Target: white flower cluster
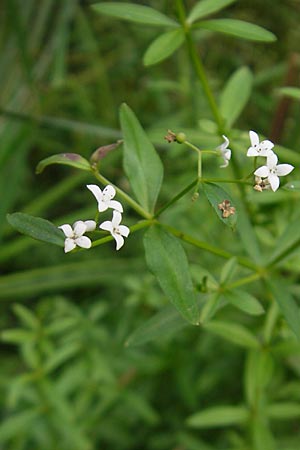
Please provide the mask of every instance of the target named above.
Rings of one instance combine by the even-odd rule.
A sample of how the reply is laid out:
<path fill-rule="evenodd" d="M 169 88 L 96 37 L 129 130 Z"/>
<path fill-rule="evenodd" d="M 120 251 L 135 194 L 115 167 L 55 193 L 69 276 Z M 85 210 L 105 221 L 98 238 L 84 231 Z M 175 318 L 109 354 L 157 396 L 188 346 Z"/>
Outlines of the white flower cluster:
<path fill-rule="evenodd" d="M 266 165 L 260 167 L 254 172 L 256 184 L 254 188 L 259 191 L 267 189 L 271 189 L 275 192 L 278 188 L 280 183 L 279 177 L 287 175 L 294 169 L 294 166 L 287 164 L 278 164 L 278 158 L 272 149 L 273 149 L 274 145 L 271 141 L 267 140 L 259 141 L 259 137 L 257 133 L 251 130 L 249 133 L 251 145 L 248 149 L 247 154 L 248 157 L 255 157 L 259 156 L 266 157 Z M 225 163 L 219 167 L 223 168 L 227 167 L 231 158 L 231 151 L 228 147 L 229 141 L 227 137 L 223 135 L 224 142 L 217 149 L 224 162 Z"/>
<path fill-rule="evenodd" d="M 264 189 L 268 189 L 271 188 L 274 192 L 278 189 L 280 182 L 279 177 L 287 175 L 294 169 L 294 166 L 287 164 L 278 164 L 278 157 L 273 151 L 274 144 L 270 141 L 266 140 L 259 142 L 259 137 L 257 133 L 251 130 L 249 133 L 251 145 L 247 152 L 247 156 L 252 157 L 261 156 L 266 157 L 266 165 L 260 167 L 253 173 L 256 177 L 256 184 L 255 189 L 260 191 Z"/>
<path fill-rule="evenodd" d="M 109 185 L 105 187 L 103 191 L 96 185 L 87 185 L 88 188 L 96 198 L 98 205 L 98 211 L 103 212 L 110 208 L 113 209 L 113 216 L 111 221 L 105 221 L 99 225 L 99 228 L 109 232 L 116 241 L 116 250 L 119 250 L 124 244 L 124 237 L 128 237 L 130 230 L 127 226 L 121 224 L 123 208 L 120 202 L 112 200 L 115 196 L 116 192 L 113 186 Z M 73 225 L 65 224 L 58 227 L 63 231 L 66 237 L 64 251 L 67 253 L 73 250 L 77 246 L 87 249 L 91 247 L 92 243 L 90 239 L 86 236 L 82 236 L 87 232 L 94 231 L 96 227 L 96 222 L 92 220 L 86 221 L 76 221 Z"/>

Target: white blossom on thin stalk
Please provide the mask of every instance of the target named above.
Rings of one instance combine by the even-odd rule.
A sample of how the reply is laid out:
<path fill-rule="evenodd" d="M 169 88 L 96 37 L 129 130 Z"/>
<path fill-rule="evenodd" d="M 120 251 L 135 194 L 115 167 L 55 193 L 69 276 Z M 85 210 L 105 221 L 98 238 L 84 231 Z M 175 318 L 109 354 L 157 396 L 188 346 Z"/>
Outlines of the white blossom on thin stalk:
<path fill-rule="evenodd" d="M 262 156 L 266 157 L 271 154 L 273 153 L 272 149 L 274 145 L 271 141 L 267 140 L 263 140 L 262 142 L 259 142 L 259 137 L 257 133 L 253 131 L 249 131 L 249 138 L 250 136 L 251 145 L 248 149 L 247 154 L 248 157 L 258 156 Z"/>
<path fill-rule="evenodd" d="M 96 222 L 92 220 L 87 221 L 76 221 L 72 227 L 68 224 L 64 224 L 58 227 L 62 230 L 66 237 L 64 250 L 66 254 L 67 253 L 73 250 L 77 246 L 87 249 L 91 248 L 91 240 L 87 236 L 83 236 L 86 232 L 90 231 L 94 231 L 96 227 Z"/>
<path fill-rule="evenodd" d="M 278 188 L 280 183 L 279 177 L 287 175 L 294 169 L 294 166 L 287 164 L 281 164 L 277 165 L 278 159 L 277 155 L 273 152 L 267 156 L 267 164 L 258 168 L 253 174 L 257 176 L 263 178 L 267 178 L 272 190 L 275 192 Z"/>
<path fill-rule="evenodd" d="M 113 211 L 113 216 L 112 221 L 106 221 L 101 224 L 100 224 L 99 228 L 106 231 L 110 232 L 113 238 L 115 239 L 116 243 L 116 250 L 119 250 L 124 244 L 124 240 L 123 236 L 128 237 L 130 230 L 127 226 L 123 225 L 120 225 L 122 218 L 122 217 L 121 213 L 117 211 Z"/>
<path fill-rule="evenodd" d="M 227 167 L 231 158 L 231 151 L 228 147 L 229 143 L 229 139 L 224 135 L 222 135 L 222 136 L 224 140 L 223 144 L 216 148 L 220 151 L 220 155 L 223 159 L 224 160 L 224 164 L 220 166 L 220 168 L 224 168 Z"/>
<path fill-rule="evenodd" d="M 110 185 L 106 186 L 103 191 L 101 190 L 99 186 L 92 184 L 91 185 L 87 185 L 87 187 L 92 193 L 95 197 L 98 203 L 98 211 L 101 212 L 105 211 L 109 208 L 111 208 L 117 211 L 122 212 L 123 212 L 123 208 L 120 202 L 113 200 L 112 200 L 115 196 L 116 195 L 116 191 L 114 187 Z"/>

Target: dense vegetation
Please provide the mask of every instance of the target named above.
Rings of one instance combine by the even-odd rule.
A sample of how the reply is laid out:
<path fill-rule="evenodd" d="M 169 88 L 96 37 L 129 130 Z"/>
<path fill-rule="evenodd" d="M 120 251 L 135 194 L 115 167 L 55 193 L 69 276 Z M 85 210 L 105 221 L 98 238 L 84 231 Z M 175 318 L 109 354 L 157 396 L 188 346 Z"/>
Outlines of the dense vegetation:
<path fill-rule="evenodd" d="M 0 292 L 1 367 L 0 376 L 0 448 L 4 450 L 220 450 L 299 450 L 300 433 L 300 320 L 299 307 L 300 229 L 299 225 L 300 173 L 299 83 L 300 63 L 300 6 L 298 0 L 215 0 L 220 8 L 203 20 L 226 19 L 241 20 L 263 27 L 256 30 L 241 26 L 238 32 L 224 34 L 215 32 L 215 24 L 195 26 L 191 34 L 182 15 L 214 3 L 210 0 L 149 0 L 133 4 L 151 7 L 165 16 L 161 25 L 121 19 L 122 12 L 105 11 L 105 6 L 114 2 L 94 2 L 74 0 L 4 0 L 0 8 L 0 136 L 1 201 L 0 205 L 1 261 Z M 107 180 L 118 188 L 115 200 L 123 203 L 125 224 L 132 229 L 122 249 L 116 252 L 114 240 L 104 231 L 95 230 L 96 247 L 64 254 L 64 236 L 57 226 L 95 218 L 96 203 L 86 186 L 97 182 L 103 188 Z M 249 129 L 274 143 L 280 162 L 295 166 L 293 172 L 281 178 L 278 191 L 253 189 L 253 159 L 246 156 L 250 144 Z M 229 137 L 232 154 L 227 168 L 220 168 L 222 159 L 213 154 L 223 141 L 222 134 Z M 96 149 L 124 140 L 100 155 L 90 172 L 89 159 Z M 167 17 L 176 33 L 151 49 L 150 44 L 168 29 Z M 80 154 L 79 171 L 73 159 L 46 160 L 56 154 Z M 235 208 L 228 218 L 219 205 L 228 198 Z M 140 161 L 129 159 L 135 145 Z M 164 45 L 170 49 L 170 56 L 164 59 Z M 203 152 L 201 173 L 199 165 L 199 148 Z M 42 242 L 32 239 L 41 232 Z M 103 221 L 112 218 L 106 210 Z M 139 163 L 144 171 L 139 179 Z"/>

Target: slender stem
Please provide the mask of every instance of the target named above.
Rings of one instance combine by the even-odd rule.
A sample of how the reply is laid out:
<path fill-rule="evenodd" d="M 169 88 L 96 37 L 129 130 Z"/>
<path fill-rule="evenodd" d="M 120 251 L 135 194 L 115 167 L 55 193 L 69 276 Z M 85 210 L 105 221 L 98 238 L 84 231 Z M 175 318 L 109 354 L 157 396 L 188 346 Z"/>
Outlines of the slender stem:
<path fill-rule="evenodd" d="M 195 238 L 182 232 L 171 226 L 161 223 L 160 225 L 167 230 L 172 234 L 177 237 L 184 241 L 193 245 L 196 247 L 201 248 L 211 253 L 226 259 L 229 259 L 235 256 L 231 253 L 202 241 Z M 258 266 L 251 261 L 246 258 L 237 256 L 237 262 L 241 265 L 257 272 L 260 272 L 261 270 Z"/>
<path fill-rule="evenodd" d="M 122 190 L 112 183 L 102 175 L 101 175 L 96 167 L 92 167 L 92 171 L 97 180 L 101 182 L 103 185 L 108 184 L 112 185 L 115 189 L 118 194 L 140 215 L 146 219 L 151 219 L 152 215 L 144 210 L 141 206 Z"/>
<path fill-rule="evenodd" d="M 251 275 L 240 279 L 226 286 L 226 290 L 230 290 L 243 285 L 251 283 L 261 278 L 262 277 L 262 273 L 260 271 L 259 273 L 255 273 Z"/>
<path fill-rule="evenodd" d="M 159 217 L 162 213 L 163 212 L 176 202 L 188 192 L 197 184 L 198 180 L 198 178 L 191 183 L 182 190 L 174 197 L 164 205 L 155 213 L 154 218 L 155 218 Z"/>
<path fill-rule="evenodd" d="M 177 9 L 179 18 L 185 32 L 186 40 L 187 45 L 188 49 L 194 69 L 198 78 L 201 83 L 202 87 L 207 99 L 214 118 L 219 130 L 220 135 L 225 134 L 223 120 L 219 111 L 215 100 L 209 85 L 202 62 L 198 54 L 190 32 L 190 27 L 186 20 L 186 16 L 184 7 L 183 0 L 177 0 Z"/>

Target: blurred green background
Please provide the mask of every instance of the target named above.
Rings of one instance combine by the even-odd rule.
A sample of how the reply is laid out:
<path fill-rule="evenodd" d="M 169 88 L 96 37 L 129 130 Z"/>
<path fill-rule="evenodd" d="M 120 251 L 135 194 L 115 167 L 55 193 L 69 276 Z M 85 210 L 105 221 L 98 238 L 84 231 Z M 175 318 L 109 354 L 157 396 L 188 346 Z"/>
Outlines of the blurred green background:
<path fill-rule="evenodd" d="M 114 142 L 121 137 L 118 120 L 118 106 L 125 101 L 136 113 L 155 144 L 165 165 L 166 177 L 160 201 L 162 205 L 195 175 L 195 158 L 179 146 L 169 146 L 163 139 L 167 129 L 188 130 L 199 145 L 215 147 L 219 142 L 205 131 L 211 116 L 200 88 L 195 80 L 184 48 L 158 66 L 143 68 L 142 58 L 146 48 L 157 35 L 157 30 L 97 15 L 88 6 L 93 2 L 74 0 L 2 0 L 0 7 L 0 239 L 0 307 L 1 349 L 0 394 L 0 448 L 4 450 L 127 450 L 217 450 L 298 450 L 300 445 L 299 411 L 287 421 L 279 421 L 270 427 L 275 437 L 250 438 L 251 430 L 241 427 L 191 429 L 186 422 L 187 417 L 204 408 L 225 404 L 243 404 L 250 362 L 256 359 L 252 353 L 197 328 L 181 327 L 156 341 L 139 346 L 125 346 L 126 341 L 137 327 L 168 303 L 144 263 L 141 234 L 131 235 L 120 253 L 116 254 L 112 243 L 84 252 L 64 256 L 62 249 L 37 242 L 14 232 L 5 220 L 6 214 L 17 210 L 48 219 L 58 225 L 93 217 L 95 206 L 84 184 L 93 182 L 90 176 L 62 166 L 50 166 L 42 175 L 35 175 L 35 165 L 43 158 L 61 152 L 79 153 L 88 158 L 97 147 Z M 300 152 L 300 106 L 294 100 L 284 104 L 275 89 L 288 84 L 299 85 L 300 5 L 299 0 L 239 0 L 217 16 L 246 20 L 262 26 L 276 34 L 278 41 L 273 44 L 260 44 L 200 31 L 198 45 L 214 92 L 220 92 L 229 76 L 240 66 L 247 65 L 254 73 L 254 90 L 249 103 L 238 123 L 240 130 L 255 129 L 284 146 Z M 240 253 L 239 245 L 203 204 L 197 206 L 184 199 L 163 217 L 165 221 L 213 243 L 223 238 L 224 247 Z M 263 371 L 268 398 L 300 400 L 300 368 L 299 345 L 289 345 L 265 363 Z M 207 269 L 218 276 L 224 261 L 189 248 L 194 282 L 200 286 Z M 125 190 L 129 188 L 122 167 L 122 151 L 118 149 L 107 156 L 101 166 L 103 175 Z M 282 229 L 281 202 L 287 198 L 281 192 L 276 199 L 264 205 L 257 228 L 265 242 L 272 241 L 272 233 L 262 229 L 269 211 L 274 211 L 278 226 Z M 246 317 L 233 309 L 223 314 L 260 334 L 260 319 Z M 151 6 L 171 16 L 175 15 L 174 1 L 169 0 L 137 2 Z M 137 219 L 133 212 L 126 210 L 126 225 L 134 224 Z M 208 160 L 207 166 L 214 170 L 215 164 Z M 185 3 L 190 8 L 196 3 L 191 0 Z M 282 336 L 289 334 L 282 324 Z"/>

